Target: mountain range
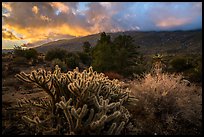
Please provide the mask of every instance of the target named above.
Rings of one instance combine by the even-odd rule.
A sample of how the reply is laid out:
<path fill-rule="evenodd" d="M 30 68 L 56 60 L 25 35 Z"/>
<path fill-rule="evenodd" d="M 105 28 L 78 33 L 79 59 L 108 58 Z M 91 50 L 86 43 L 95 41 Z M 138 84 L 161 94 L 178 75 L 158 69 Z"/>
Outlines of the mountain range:
<path fill-rule="evenodd" d="M 151 31 L 147 32 L 133 31 L 120 32 L 112 33 L 106 33 L 111 36 L 111 40 L 120 35 L 130 35 L 134 40 L 134 44 L 140 47 L 139 50 L 141 53 L 146 54 L 165 53 L 169 54 L 180 53 L 187 53 L 202 54 L 202 30 L 194 30 L 190 31 Z M 95 34 L 82 37 L 79 37 L 71 39 L 63 39 L 46 43 L 38 47 L 34 48 L 39 52 L 45 53 L 49 50 L 55 48 L 62 48 L 71 52 L 80 51 L 82 51 L 82 48 L 83 42 L 88 41 L 92 46 L 96 46 L 97 41 L 100 37 L 100 33 L 96 34 Z"/>

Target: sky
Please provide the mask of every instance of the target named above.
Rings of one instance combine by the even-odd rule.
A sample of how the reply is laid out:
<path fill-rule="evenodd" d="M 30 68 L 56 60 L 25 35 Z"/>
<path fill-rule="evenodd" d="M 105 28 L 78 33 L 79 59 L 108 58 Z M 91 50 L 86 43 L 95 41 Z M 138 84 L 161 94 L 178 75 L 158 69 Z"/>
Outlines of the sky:
<path fill-rule="evenodd" d="M 128 31 L 132 30 L 137 31 L 163 31 L 186 30 L 202 29 L 202 2 L 2 2 L 2 49 L 9 49 L 16 45 L 24 47 L 33 47 L 38 46 L 44 43 L 61 39 L 67 39 L 94 34 L 102 32 L 109 32 Z"/>

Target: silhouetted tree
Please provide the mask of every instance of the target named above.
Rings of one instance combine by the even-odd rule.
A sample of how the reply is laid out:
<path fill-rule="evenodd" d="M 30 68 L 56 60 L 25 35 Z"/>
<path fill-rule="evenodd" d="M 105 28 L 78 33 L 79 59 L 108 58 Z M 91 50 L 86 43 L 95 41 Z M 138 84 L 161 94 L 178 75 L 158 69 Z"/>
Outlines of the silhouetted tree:
<path fill-rule="evenodd" d="M 140 63 L 139 60 L 139 54 L 137 50 L 138 48 L 138 46 L 134 45 L 134 42 L 132 37 L 127 35 L 120 35 L 113 40 L 113 42 L 111 41 L 110 36 L 103 32 L 103 34 L 102 32 L 99 40 L 98 40 L 96 45 L 93 50 L 93 59 L 92 66 L 98 71 L 113 71 L 117 72 L 126 76 L 133 74 L 136 69 L 137 69 L 137 65 Z"/>
<path fill-rule="evenodd" d="M 127 35 L 119 35 L 119 36 L 115 38 L 113 42 L 114 46 L 115 57 L 114 62 L 116 64 L 114 64 L 117 69 L 118 72 L 122 74 L 127 76 L 133 74 L 137 68 L 138 64 L 142 63 L 140 62 L 138 49 L 139 47 L 134 44 L 134 41 L 132 37 Z"/>
<path fill-rule="evenodd" d="M 103 34 L 102 32 L 99 40 L 98 40 L 96 45 L 93 50 L 93 56 L 92 54 L 93 59 L 92 64 L 93 68 L 98 71 L 105 71 L 114 70 L 113 61 L 113 52 L 112 48 L 113 44 L 110 39 L 110 37 L 108 34 L 107 36 L 105 32 L 103 32 Z"/>

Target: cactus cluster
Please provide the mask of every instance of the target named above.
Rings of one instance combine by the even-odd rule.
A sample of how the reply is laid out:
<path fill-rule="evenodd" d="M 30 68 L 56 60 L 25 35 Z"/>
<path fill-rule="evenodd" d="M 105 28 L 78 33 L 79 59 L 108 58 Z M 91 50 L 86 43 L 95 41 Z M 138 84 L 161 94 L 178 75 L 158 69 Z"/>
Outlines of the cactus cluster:
<path fill-rule="evenodd" d="M 31 74 L 26 74 L 22 72 L 16 75 L 20 80 L 31 83 L 35 83 L 45 91 L 50 97 L 50 102 L 41 101 L 39 104 L 24 100 L 24 105 L 26 102 L 35 106 L 39 106 L 44 108 L 49 106 L 52 111 L 52 115 L 55 118 L 53 122 L 56 122 L 56 127 L 61 131 L 60 134 L 120 134 L 124 131 L 125 127 L 129 123 L 131 115 L 126 107 L 126 105 L 130 104 L 134 98 L 130 97 L 128 89 L 123 89 L 121 82 L 115 79 L 110 81 L 103 73 L 98 73 L 92 69 L 92 67 L 80 73 L 78 68 L 75 69 L 66 73 L 61 73 L 61 69 L 56 65 L 55 69 L 53 73 L 40 69 L 32 71 Z M 25 121 L 39 124 L 39 122 L 34 122 L 29 117 L 23 116 Z"/>

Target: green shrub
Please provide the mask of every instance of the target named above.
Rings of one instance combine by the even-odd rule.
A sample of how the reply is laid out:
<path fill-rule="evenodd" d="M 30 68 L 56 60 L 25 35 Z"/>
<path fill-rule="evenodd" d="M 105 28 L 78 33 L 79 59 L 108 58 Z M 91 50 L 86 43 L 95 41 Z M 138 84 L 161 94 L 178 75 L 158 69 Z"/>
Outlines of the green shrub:
<path fill-rule="evenodd" d="M 24 51 L 21 46 L 15 46 L 14 49 L 14 54 L 17 56 L 23 57 L 24 55 Z"/>
<path fill-rule="evenodd" d="M 15 46 L 17 47 L 14 47 L 14 55 L 17 57 L 23 57 L 29 60 L 29 59 L 33 59 L 33 61 L 37 61 L 36 60 L 38 56 L 38 52 L 34 49 L 33 48 L 27 49 L 21 49 L 23 48 L 19 46 Z"/>
<path fill-rule="evenodd" d="M 66 50 L 59 48 L 55 48 L 50 50 L 46 53 L 45 58 L 45 60 L 50 61 L 57 58 L 61 60 L 64 60 L 66 56 L 67 52 Z"/>
<path fill-rule="evenodd" d="M 37 62 L 38 60 L 38 63 L 44 64 L 45 62 L 44 57 L 38 57 Z"/>
<path fill-rule="evenodd" d="M 31 49 L 24 50 L 24 55 L 23 56 L 28 59 L 37 59 L 38 55 L 38 52 L 34 49 L 33 48 Z"/>
<path fill-rule="evenodd" d="M 92 65 L 91 64 L 91 56 L 89 54 L 81 52 L 78 53 L 80 61 L 84 64 L 88 66 Z"/>
<path fill-rule="evenodd" d="M 68 53 L 65 59 L 65 63 L 66 63 L 69 69 L 73 69 L 80 66 L 79 65 L 80 60 L 77 54 L 75 53 Z"/>
<path fill-rule="evenodd" d="M 79 135 L 89 134 L 91 135 L 96 134 L 100 135 L 107 134 L 123 134 L 127 129 L 127 125 L 129 124 L 130 114 L 126 107 L 130 106 L 135 103 L 133 98 L 130 97 L 127 90 L 125 91 L 122 87 L 122 83 L 117 80 L 110 80 L 101 73 L 94 72 L 91 67 L 87 70 L 80 73 L 77 67 L 74 71 L 70 71 L 67 73 L 61 73 L 60 69 L 57 65 L 53 73 L 40 70 L 31 72 L 31 74 L 26 74 L 23 72 L 17 75 L 16 75 L 20 80 L 31 83 L 35 83 L 40 87 L 50 96 L 50 100 L 41 100 L 40 103 L 33 102 L 33 101 L 24 99 L 18 106 L 22 106 L 28 104 L 49 110 L 51 113 L 50 115 L 46 114 L 46 119 L 41 119 L 37 116 L 33 118 L 29 118 L 28 116 L 23 116 L 22 119 L 27 123 L 32 125 L 36 125 L 36 134 L 62 134 L 66 135 L 71 134 L 81 134 Z M 52 121 L 55 125 L 59 125 L 51 128 L 42 128 L 45 126 L 51 126 L 52 124 L 45 123 L 50 119 L 51 114 L 55 117 Z"/>
<path fill-rule="evenodd" d="M 17 47 L 14 47 L 14 54 L 18 57 L 24 57 L 28 59 L 37 59 L 38 53 L 35 49 L 32 48 L 28 49 L 21 49 L 23 48 L 19 46 L 15 46 Z"/>
<path fill-rule="evenodd" d="M 56 58 L 57 59 L 53 59 L 52 62 L 52 67 L 53 71 L 55 67 L 57 64 L 62 70 L 62 72 L 66 72 L 67 70 L 67 64 L 66 66 L 65 62 L 61 61 L 60 59 Z"/>
<path fill-rule="evenodd" d="M 135 67 L 134 68 L 134 75 L 141 75 L 147 71 L 147 68 L 142 64 L 139 65 Z"/>
<path fill-rule="evenodd" d="M 192 66 L 189 62 L 187 58 L 183 57 L 177 57 L 173 59 L 172 59 L 170 63 L 172 67 L 173 70 L 177 72 L 181 72 L 186 70 L 192 67 Z"/>
<path fill-rule="evenodd" d="M 92 52 L 91 51 L 91 44 L 87 41 L 84 42 L 82 48 L 83 46 L 83 52 L 88 53 Z"/>
<path fill-rule="evenodd" d="M 28 60 L 24 57 L 15 57 L 13 60 L 14 64 L 19 65 L 27 65 L 28 64 Z"/>
<path fill-rule="evenodd" d="M 189 81 L 194 82 L 202 82 L 202 66 L 198 65 L 200 66 L 198 66 L 194 68 L 190 69 L 184 73 L 184 74 Z"/>

